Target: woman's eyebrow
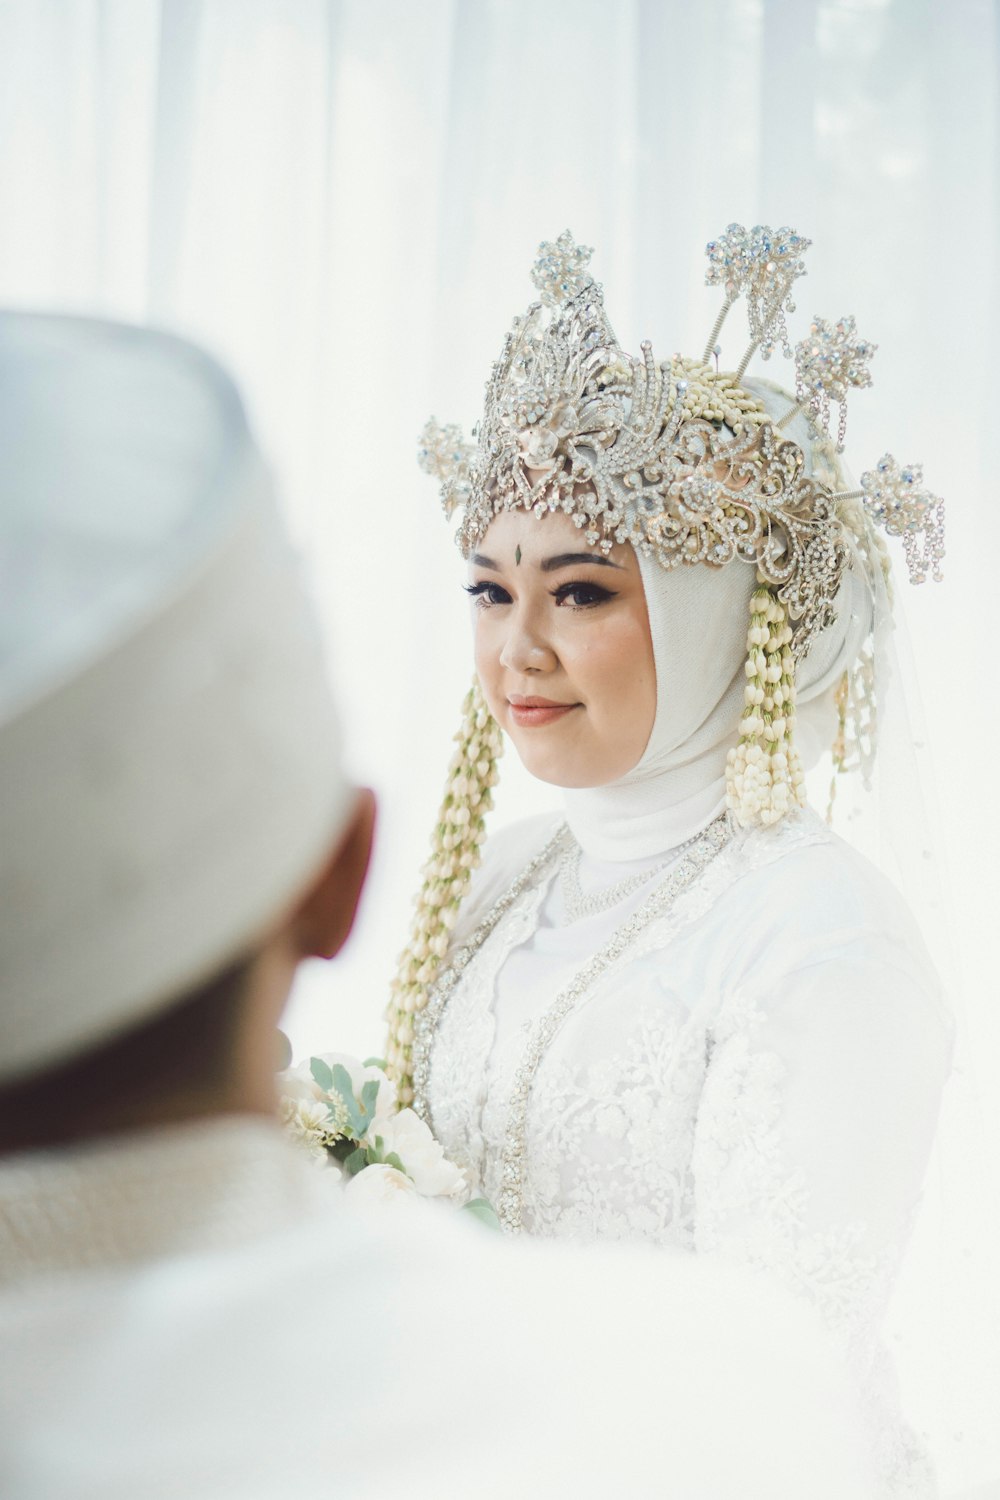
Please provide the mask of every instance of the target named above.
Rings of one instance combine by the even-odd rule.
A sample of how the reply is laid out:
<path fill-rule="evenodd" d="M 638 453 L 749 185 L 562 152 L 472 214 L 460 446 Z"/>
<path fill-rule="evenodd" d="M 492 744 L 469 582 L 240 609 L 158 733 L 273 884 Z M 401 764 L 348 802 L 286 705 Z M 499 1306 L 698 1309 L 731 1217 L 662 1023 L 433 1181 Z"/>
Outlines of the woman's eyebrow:
<path fill-rule="evenodd" d="M 571 566 L 590 565 L 605 566 L 621 570 L 621 565 L 614 562 L 599 553 L 588 551 L 586 552 L 558 554 L 543 560 L 540 565 L 541 571 L 547 573 Z M 490 558 L 480 553 L 474 553 L 469 560 L 472 565 L 484 569 L 498 572 L 502 570 L 499 564 Z"/>
<path fill-rule="evenodd" d="M 543 560 L 540 566 L 542 572 L 552 572 L 569 566 L 590 565 L 598 565 L 621 569 L 621 565 L 616 563 L 599 553 L 590 551 L 581 553 L 569 553 L 556 555 Z"/>

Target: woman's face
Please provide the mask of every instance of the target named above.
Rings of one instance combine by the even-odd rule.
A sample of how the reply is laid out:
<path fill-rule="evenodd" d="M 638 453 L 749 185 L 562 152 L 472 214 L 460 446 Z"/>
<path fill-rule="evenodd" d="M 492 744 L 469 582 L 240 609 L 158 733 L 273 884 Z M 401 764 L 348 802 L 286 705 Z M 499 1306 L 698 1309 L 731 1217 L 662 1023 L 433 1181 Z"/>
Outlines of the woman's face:
<path fill-rule="evenodd" d="M 498 514 L 470 562 L 469 592 L 473 597 L 476 668 L 491 712 L 512 740 L 525 767 L 537 778 L 566 788 L 604 785 L 627 773 L 639 762 L 650 736 L 656 709 L 656 677 L 646 602 L 638 564 L 632 546 L 616 545 L 607 557 L 588 545 L 570 518 L 559 512 L 539 519 L 527 511 Z"/>

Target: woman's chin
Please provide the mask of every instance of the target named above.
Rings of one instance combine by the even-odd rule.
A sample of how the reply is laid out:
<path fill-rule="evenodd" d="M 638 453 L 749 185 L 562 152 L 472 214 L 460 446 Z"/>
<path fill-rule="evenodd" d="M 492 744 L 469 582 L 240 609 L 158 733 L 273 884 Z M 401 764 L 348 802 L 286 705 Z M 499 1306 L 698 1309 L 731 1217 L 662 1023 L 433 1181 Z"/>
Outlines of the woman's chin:
<path fill-rule="evenodd" d="M 623 747 L 620 737 L 612 741 L 610 735 L 595 734 L 577 714 L 564 716 L 551 723 L 528 726 L 516 723 L 504 705 L 498 705 L 500 715 L 490 706 L 525 769 L 535 780 L 568 790 L 590 789 L 609 784 L 627 773 L 641 756 L 640 749 L 629 764 L 623 763 Z"/>
<path fill-rule="evenodd" d="M 523 767 L 536 780 L 567 790 L 579 790 L 599 787 L 617 779 L 624 771 L 607 772 L 577 758 L 563 755 L 548 755 L 539 753 L 538 747 L 529 747 L 526 751 L 514 740 L 514 746 Z"/>

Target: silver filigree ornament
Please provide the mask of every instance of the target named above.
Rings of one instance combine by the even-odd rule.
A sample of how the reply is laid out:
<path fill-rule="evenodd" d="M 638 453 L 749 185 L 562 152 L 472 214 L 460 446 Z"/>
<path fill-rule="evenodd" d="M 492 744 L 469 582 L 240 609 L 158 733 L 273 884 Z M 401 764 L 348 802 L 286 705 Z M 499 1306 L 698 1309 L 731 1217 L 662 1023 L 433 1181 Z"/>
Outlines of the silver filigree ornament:
<path fill-rule="evenodd" d="M 424 432 L 421 464 L 440 479 L 445 512 L 462 511 L 457 541 L 465 556 L 472 552 L 500 511 L 563 512 L 576 523 L 588 543 L 607 553 L 617 543 L 629 543 L 668 568 L 701 562 L 721 567 L 738 558 L 751 564 L 785 607 L 794 628 L 793 652 L 798 659 L 833 616 L 835 599 L 848 560 L 850 500 L 869 500 L 876 491 L 833 492 L 827 475 L 807 476 L 804 455 L 780 430 L 799 409 L 827 421 L 831 401 L 840 404 L 841 434 L 847 393 L 872 382 L 868 366 L 876 346 L 858 338 L 852 318 L 829 324 L 818 317 L 797 351 L 797 402 L 777 425 L 739 383 L 746 358 L 734 375 L 680 355 L 658 364 L 647 342 L 635 359 L 622 350 L 605 313 L 603 293 L 588 271 L 591 252 L 566 233 L 541 245 L 532 275 L 543 299 L 515 320 L 488 381 L 476 448 L 463 440 L 457 427 L 432 424 Z M 809 241 L 791 229 L 733 225 L 709 246 L 708 283 L 725 286 L 727 308 L 740 296 L 746 297 L 753 349 L 788 345 L 784 319 Z M 903 480 L 898 499 L 888 495 L 884 474 L 872 514 L 903 537 L 911 574 L 919 576 L 918 522 L 943 535 L 940 513 Z"/>
<path fill-rule="evenodd" d="M 888 535 L 901 537 L 911 583 L 923 583 L 930 574 L 936 582 L 942 579 L 941 564 L 945 555 L 944 501 L 924 487 L 922 467 L 918 464 L 900 465 L 891 454 L 884 454 L 875 469 L 862 474 L 860 491 L 851 493 L 852 497 L 863 498 L 870 516 Z"/>

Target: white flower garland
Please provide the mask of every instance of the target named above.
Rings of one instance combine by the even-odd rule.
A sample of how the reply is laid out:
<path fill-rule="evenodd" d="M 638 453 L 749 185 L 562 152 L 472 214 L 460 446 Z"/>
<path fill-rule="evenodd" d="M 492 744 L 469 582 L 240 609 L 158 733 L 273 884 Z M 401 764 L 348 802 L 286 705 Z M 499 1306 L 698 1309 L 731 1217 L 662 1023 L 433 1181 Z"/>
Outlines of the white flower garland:
<path fill-rule="evenodd" d="M 794 805 L 805 806 L 804 776 L 793 738 L 795 722 L 794 660 L 791 649 L 792 633 L 785 609 L 772 588 L 760 583 L 751 596 L 747 648 L 745 700 L 739 743 L 727 756 L 727 804 L 741 826 L 774 824 Z"/>
<path fill-rule="evenodd" d="M 478 866 L 485 834 L 485 816 L 492 806 L 492 789 L 498 778 L 496 763 L 502 751 L 502 734 L 485 703 L 478 678 L 463 702 L 463 718 L 434 835 L 431 855 L 423 870 L 423 880 L 409 941 L 400 958 L 387 1012 L 389 1026 L 386 1048 L 387 1071 L 396 1084 L 401 1105 L 412 1101 L 412 1049 L 414 1016 L 425 1007 L 429 990 L 442 966 L 462 901 L 468 889 L 473 869 Z"/>

